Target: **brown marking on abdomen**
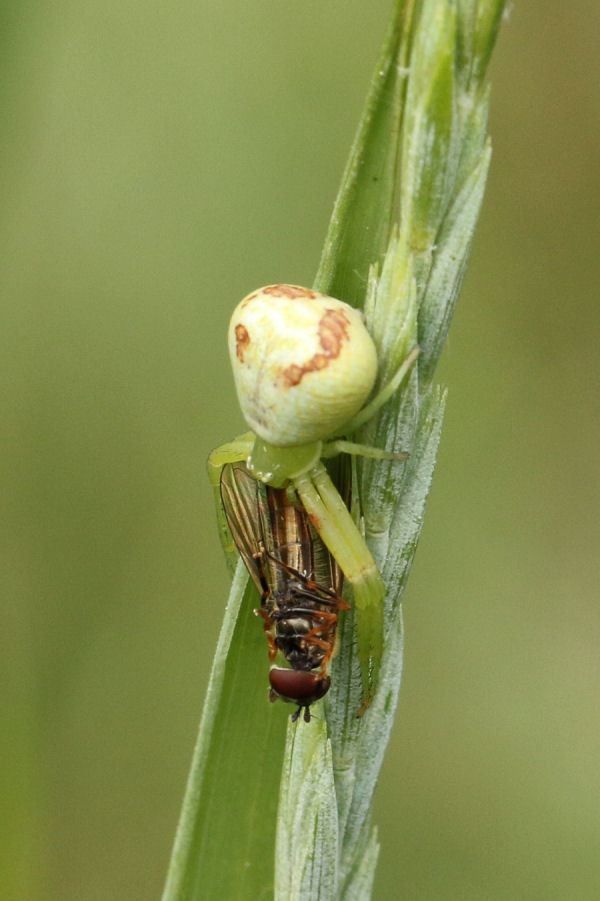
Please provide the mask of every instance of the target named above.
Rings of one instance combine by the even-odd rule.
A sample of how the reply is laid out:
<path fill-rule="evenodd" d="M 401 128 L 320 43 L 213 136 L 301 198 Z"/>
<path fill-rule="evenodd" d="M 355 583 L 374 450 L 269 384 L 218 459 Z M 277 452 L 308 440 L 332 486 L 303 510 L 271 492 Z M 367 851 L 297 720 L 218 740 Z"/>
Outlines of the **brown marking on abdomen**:
<path fill-rule="evenodd" d="M 344 311 L 340 309 L 327 309 L 319 322 L 318 329 L 319 339 L 323 352 L 315 353 L 311 359 L 303 365 L 293 364 L 283 370 L 282 374 L 285 387 L 292 387 L 300 383 L 304 375 L 310 372 L 320 371 L 328 366 L 330 361 L 335 359 L 340 355 L 344 341 L 349 340 L 348 328 L 350 323 Z"/>
<path fill-rule="evenodd" d="M 302 297 L 310 299 L 316 298 L 317 294 L 310 289 L 284 284 L 280 284 L 269 286 L 263 289 L 262 293 L 270 296 L 279 297 L 285 297 L 291 299 L 296 299 Z"/>
<path fill-rule="evenodd" d="M 236 355 L 240 362 L 244 363 L 244 354 L 250 342 L 250 337 L 246 327 L 240 323 L 235 326 L 236 348 Z"/>

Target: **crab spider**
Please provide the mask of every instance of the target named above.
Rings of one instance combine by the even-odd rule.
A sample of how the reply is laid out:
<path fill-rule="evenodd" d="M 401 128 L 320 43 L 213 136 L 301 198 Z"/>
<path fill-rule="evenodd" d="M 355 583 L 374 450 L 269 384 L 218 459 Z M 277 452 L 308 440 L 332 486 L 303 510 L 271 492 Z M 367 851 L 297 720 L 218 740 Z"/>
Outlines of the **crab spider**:
<path fill-rule="evenodd" d="M 361 713 L 369 706 L 375 692 L 383 647 L 383 605 L 386 589 L 375 562 L 356 523 L 330 477 L 323 461 L 339 453 L 382 459 L 404 459 L 406 455 L 396 455 L 344 439 L 369 420 L 397 390 L 419 354 L 416 346 L 404 361 L 390 382 L 366 404 L 377 374 L 377 354 L 360 312 L 342 302 L 298 286 L 276 285 L 257 290 L 240 302 L 232 317 L 229 333 L 230 354 L 240 405 L 251 430 L 213 451 L 208 460 L 209 476 L 218 496 L 221 471 L 225 464 L 244 462 L 253 477 L 275 489 L 291 485 L 320 537 L 352 586 L 357 616 L 357 640 L 363 690 Z M 235 554 L 233 540 L 218 497 L 217 506 L 222 543 L 229 559 Z"/>

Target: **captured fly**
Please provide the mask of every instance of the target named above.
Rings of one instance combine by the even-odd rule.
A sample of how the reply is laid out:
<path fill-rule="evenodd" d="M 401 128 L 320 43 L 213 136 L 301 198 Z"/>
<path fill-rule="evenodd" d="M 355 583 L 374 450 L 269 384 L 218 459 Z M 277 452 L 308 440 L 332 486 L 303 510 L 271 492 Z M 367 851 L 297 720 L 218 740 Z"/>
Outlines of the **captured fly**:
<path fill-rule="evenodd" d="M 338 611 L 349 607 L 340 595 L 344 578 L 341 570 L 314 530 L 304 509 L 294 504 L 285 490 L 269 487 L 255 479 L 243 463 L 225 464 L 221 477 L 221 497 L 228 524 L 238 551 L 261 595 L 261 607 L 254 612 L 263 618 L 272 665 L 269 673 L 271 702 L 278 698 L 299 705 L 291 720 L 296 720 L 304 708 L 304 721 L 310 722 L 310 705 L 324 696 L 330 687 L 329 664 L 335 650 Z M 278 666 L 273 663 L 279 651 L 283 654 L 290 668 Z"/>

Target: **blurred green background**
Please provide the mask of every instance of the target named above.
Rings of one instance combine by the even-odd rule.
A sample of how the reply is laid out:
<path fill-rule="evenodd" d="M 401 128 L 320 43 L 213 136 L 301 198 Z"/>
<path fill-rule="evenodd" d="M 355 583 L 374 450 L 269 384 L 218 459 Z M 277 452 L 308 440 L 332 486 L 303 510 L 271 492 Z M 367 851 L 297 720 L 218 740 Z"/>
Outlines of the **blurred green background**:
<path fill-rule="evenodd" d="M 234 303 L 251 289 L 272 282 L 312 283 L 334 198 L 389 13 L 390 0 L 177 2 L 61 0 L 55 4 L 4 2 L 0 11 L 2 380 L 3 540 L 2 639 L 2 897 L 14 901 L 136 901 L 160 896 L 228 584 L 220 555 L 204 461 L 210 449 L 242 430 L 225 351 L 226 324 Z M 426 525 L 406 599 L 407 649 L 402 701 L 374 807 L 383 845 L 375 898 L 445 901 L 600 898 L 599 552 L 598 278 L 599 8 L 595 1 L 518 3 L 504 26 L 492 67 L 493 168 L 471 264 L 439 376 L 450 388 L 449 407 Z"/>

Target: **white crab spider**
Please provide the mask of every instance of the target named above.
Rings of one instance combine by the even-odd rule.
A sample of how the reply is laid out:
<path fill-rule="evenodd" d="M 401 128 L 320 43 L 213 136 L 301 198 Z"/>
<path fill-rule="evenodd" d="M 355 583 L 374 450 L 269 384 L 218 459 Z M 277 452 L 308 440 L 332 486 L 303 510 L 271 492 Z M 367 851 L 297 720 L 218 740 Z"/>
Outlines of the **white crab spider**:
<path fill-rule="evenodd" d="M 321 538 L 352 585 L 357 613 L 358 652 L 363 684 L 363 710 L 367 708 L 375 692 L 383 645 L 383 604 L 386 588 L 373 558 L 355 522 L 321 461 L 340 452 L 385 459 L 391 456 L 383 450 L 344 440 L 371 418 L 399 386 L 420 351 L 415 347 L 393 378 L 366 406 L 377 375 L 377 353 L 360 312 L 343 302 L 309 289 L 290 285 L 273 285 L 257 290 L 242 300 L 233 313 L 229 330 L 229 348 L 235 383 L 242 412 L 253 430 L 214 450 L 209 459 L 209 475 L 218 493 L 221 469 L 228 463 L 244 461 L 253 477 L 275 488 L 291 484 Z M 219 516 L 223 537 L 229 537 L 223 515 Z"/>

